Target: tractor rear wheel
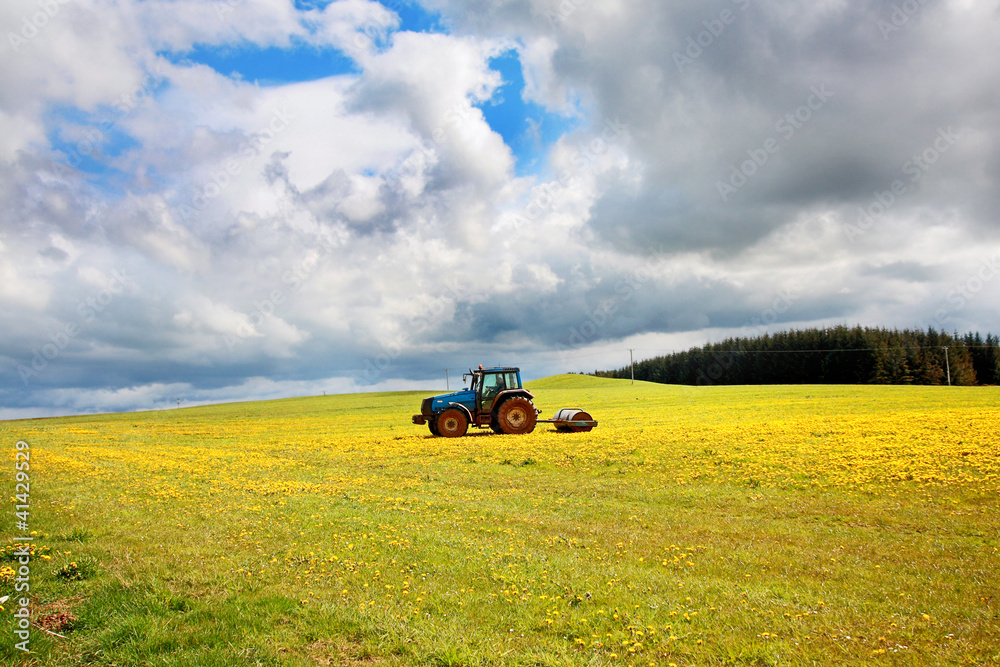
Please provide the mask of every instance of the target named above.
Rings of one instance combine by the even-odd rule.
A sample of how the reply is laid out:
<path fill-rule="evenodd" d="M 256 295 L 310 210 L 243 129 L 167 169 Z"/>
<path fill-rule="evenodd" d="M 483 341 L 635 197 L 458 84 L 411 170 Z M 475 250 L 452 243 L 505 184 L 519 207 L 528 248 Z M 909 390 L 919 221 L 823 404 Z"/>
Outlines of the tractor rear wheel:
<path fill-rule="evenodd" d="M 436 427 L 439 435 L 446 437 L 461 437 L 466 434 L 468 427 L 468 420 L 463 412 L 455 408 L 451 408 L 441 413 L 438 417 Z"/>
<path fill-rule="evenodd" d="M 537 416 L 534 406 L 530 401 L 522 397 L 513 397 L 504 402 L 498 410 L 498 423 L 503 432 L 507 434 L 526 434 L 532 432 L 536 424 Z"/>

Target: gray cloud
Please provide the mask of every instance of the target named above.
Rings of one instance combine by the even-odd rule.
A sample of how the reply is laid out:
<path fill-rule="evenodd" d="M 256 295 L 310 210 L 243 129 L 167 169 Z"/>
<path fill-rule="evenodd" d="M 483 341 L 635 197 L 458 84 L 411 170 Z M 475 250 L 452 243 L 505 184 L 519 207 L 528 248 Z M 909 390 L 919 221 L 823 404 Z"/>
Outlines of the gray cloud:
<path fill-rule="evenodd" d="M 604 3 L 536 3 L 534 12 L 519 4 L 518 18 L 490 23 L 502 2 L 466 10 L 447 4 L 473 30 L 519 31 L 527 40 L 549 31 L 559 40 L 551 61 L 559 85 L 569 84 L 592 95 L 601 115 L 623 119 L 636 139 L 629 151 L 644 164 L 645 176 L 638 189 L 611 188 L 596 208 L 592 224 L 610 242 L 632 252 L 650 239 L 686 248 L 745 248 L 788 221 L 805 205 L 863 204 L 875 191 L 910 175 L 901 173 L 905 162 L 932 144 L 941 128 L 952 128 L 969 142 L 994 142 L 998 132 L 997 49 L 982 21 L 996 27 L 996 11 L 981 10 L 976 18 L 943 3 L 921 3 L 919 11 L 885 39 L 878 21 L 891 21 L 899 3 L 875 2 L 831 6 L 806 3 L 719 2 L 711 3 L 636 3 L 610 17 Z M 919 194 L 903 203 L 907 211 L 935 201 L 937 184 L 957 180 L 977 186 L 949 190 L 950 205 L 960 205 L 980 222 L 996 213 L 994 190 L 981 187 L 979 174 L 995 168 L 995 153 L 958 146 L 962 159 L 944 159 L 927 170 Z M 717 184 L 731 185 L 732 170 L 746 164 L 754 173 L 723 202 Z M 746 163 L 771 139 L 775 148 L 765 164 Z M 538 22 L 542 8 L 566 14 L 556 24 Z M 629 220 L 634 234 L 618 234 L 621 219 Z M 816 99 L 812 90 L 830 90 L 830 99 Z"/>

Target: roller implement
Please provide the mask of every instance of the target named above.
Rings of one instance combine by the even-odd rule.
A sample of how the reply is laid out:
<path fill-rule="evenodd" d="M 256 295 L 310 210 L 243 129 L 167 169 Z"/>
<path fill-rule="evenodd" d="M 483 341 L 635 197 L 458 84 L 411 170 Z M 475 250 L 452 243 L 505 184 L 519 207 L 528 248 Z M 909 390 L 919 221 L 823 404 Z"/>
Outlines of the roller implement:
<path fill-rule="evenodd" d="M 463 437 L 470 426 L 489 428 L 498 434 L 526 434 L 532 432 L 538 423 L 552 423 L 558 432 L 571 433 L 587 432 L 598 426 L 589 413 L 576 408 L 560 409 L 552 419 L 544 420 L 537 419 L 540 413 L 533 404 L 534 395 L 523 387 L 519 369 L 507 367 L 484 368 L 480 366 L 463 375 L 463 382 L 471 381 L 462 391 L 425 398 L 421 406 L 421 413 L 413 416 L 413 424 L 427 425 L 433 435 L 447 437 Z"/>
<path fill-rule="evenodd" d="M 573 432 L 588 432 L 597 425 L 589 413 L 576 408 L 565 408 L 558 411 L 552 419 L 541 421 L 554 424 L 557 431 L 566 433 Z"/>

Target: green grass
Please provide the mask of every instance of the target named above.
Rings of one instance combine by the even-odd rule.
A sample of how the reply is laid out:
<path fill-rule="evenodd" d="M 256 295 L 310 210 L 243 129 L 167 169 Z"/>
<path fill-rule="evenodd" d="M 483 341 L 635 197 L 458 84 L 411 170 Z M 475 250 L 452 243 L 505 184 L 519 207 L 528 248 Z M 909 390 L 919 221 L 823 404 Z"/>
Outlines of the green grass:
<path fill-rule="evenodd" d="M 542 426 L 523 438 L 481 433 L 446 441 L 409 422 L 426 392 L 319 397 L 153 412 L 0 423 L 8 447 L 7 486 L 13 492 L 14 441 L 31 444 L 31 528 L 38 531 L 30 581 L 34 620 L 65 638 L 34 630 L 28 657 L 0 642 L 4 664 L 75 665 L 771 665 L 992 665 L 1000 662 L 1000 626 L 995 595 L 1000 586 L 1000 462 L 1000 413 L 996 388 L 878 387 L 677 387 L 560 375 L 528 383 L 545 418 L 564 406 L 584 408 L 601 423 L 591 434 L 557 434 Z M 13 582 L 0 583 L 0 596 L 13 594 Z"/>

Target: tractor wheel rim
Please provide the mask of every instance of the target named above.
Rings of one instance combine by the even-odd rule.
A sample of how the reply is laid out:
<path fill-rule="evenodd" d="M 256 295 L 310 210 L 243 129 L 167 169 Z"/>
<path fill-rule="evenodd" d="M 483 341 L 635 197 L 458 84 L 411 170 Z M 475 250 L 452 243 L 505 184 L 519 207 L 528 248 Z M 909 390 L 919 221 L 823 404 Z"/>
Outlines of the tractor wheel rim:
<path fill-rule="evenodd" d="M 512 425 L 517 426 L 521 425 L 526 419 L 526 417 L 522 410 L 518 409 L 514 409 L 509 412 L 508 416 L 508 420 Z"/>

